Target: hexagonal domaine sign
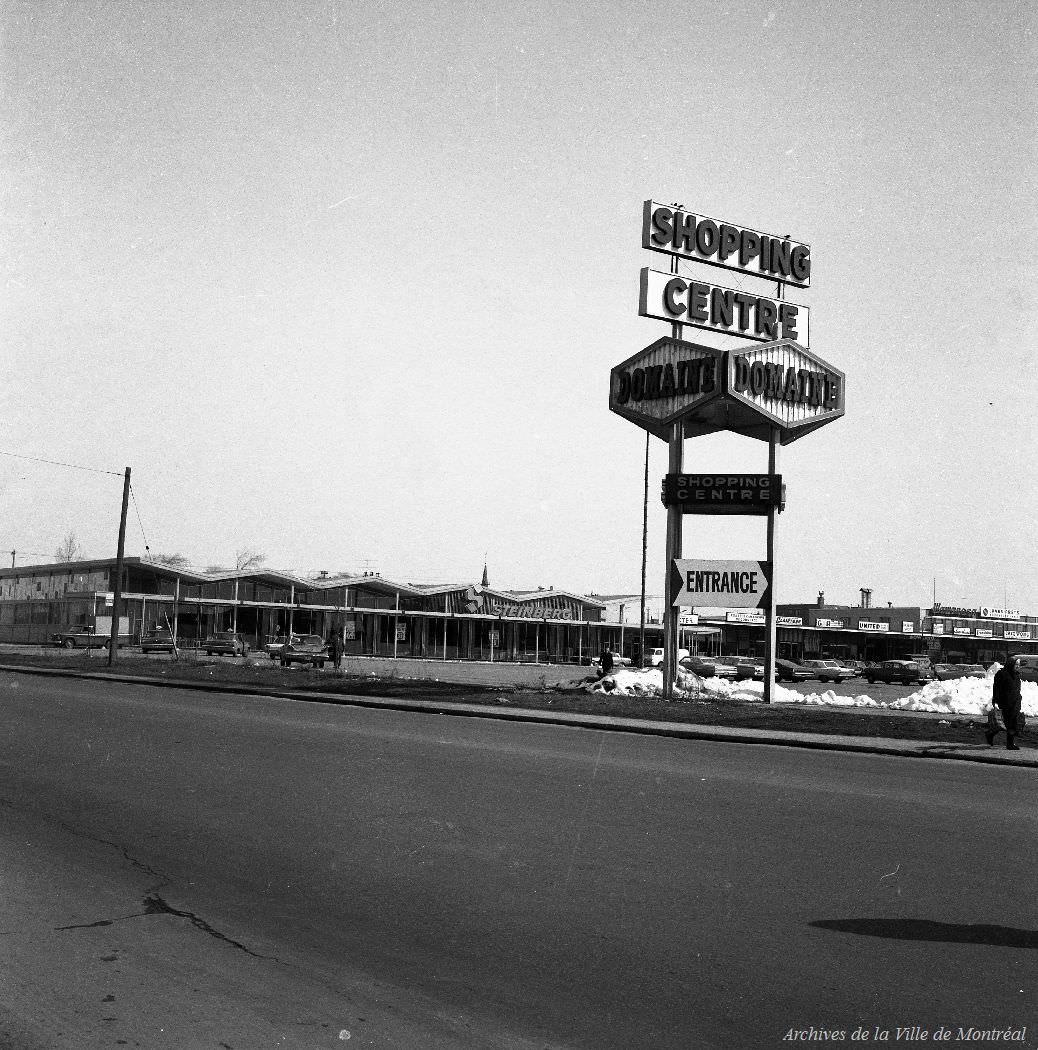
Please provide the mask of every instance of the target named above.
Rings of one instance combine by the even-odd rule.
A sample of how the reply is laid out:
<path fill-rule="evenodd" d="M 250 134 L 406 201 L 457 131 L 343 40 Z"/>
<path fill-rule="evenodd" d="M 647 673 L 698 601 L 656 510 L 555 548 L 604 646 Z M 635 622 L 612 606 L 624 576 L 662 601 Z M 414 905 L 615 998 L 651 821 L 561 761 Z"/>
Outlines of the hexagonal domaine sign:
<path fill-rule="evenodd" d="M 693 411 L 705 411 L 707 406 L 721 397 L 725 371 L 725 351 L 665 336 L 610 370 L 609 409 L 664 440 L 668 440 L 674 423 L 685 418 Z"/>
<path fill-rule="evenodd" d="M 779 429 L 781 442 L 784 446 L 845 414 L 845 374 L 791 339 L 783 339 L 771 343 L 751 345 L 728 352 L 723 386 L 725 399 L 730 404 L 728 429 L 767 441 L 771 427 Z M 686 436 L 698 433 L 692 420 L 692 429 L 686 426 Z"/>

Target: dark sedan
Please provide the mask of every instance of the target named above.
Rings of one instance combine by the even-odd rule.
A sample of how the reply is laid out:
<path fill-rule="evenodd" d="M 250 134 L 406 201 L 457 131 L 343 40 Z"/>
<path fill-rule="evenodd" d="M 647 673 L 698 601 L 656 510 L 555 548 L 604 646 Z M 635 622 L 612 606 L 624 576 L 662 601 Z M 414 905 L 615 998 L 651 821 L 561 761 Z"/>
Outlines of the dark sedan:
<path fill-rule="evenodd" d="M 152 631 L 145 634 L 141 640 L 141 649 L 142 653 L 154 652 L 172 652 L 174 648 L 173 640 L 169 631 L 164 630 L 162 631 Z"/>
<path fill-rule="evenodd" d="M 779 682 L 799 682 L 815 678 L 815 671 L 789 660 L 781 659 L 776 659 L 776 677 Z"/>
<path fill-rule="evenodd" d="M 293 663 L 307 663 L 315 667 L 323 667 L 325 662 L 330 658 L 328 648 L 323 638 L 319 635 L 293 635 L 283 646 L 279 655 L 281 666 L 289 666 Z"/>
<path fill-rule="evenodd" d="M 221 631 L 207 637 L 203 646 L 208 655 L 220 655 L 243 656 L 248 653 L 249 647 L 241 635 L 230 631 Z"/>

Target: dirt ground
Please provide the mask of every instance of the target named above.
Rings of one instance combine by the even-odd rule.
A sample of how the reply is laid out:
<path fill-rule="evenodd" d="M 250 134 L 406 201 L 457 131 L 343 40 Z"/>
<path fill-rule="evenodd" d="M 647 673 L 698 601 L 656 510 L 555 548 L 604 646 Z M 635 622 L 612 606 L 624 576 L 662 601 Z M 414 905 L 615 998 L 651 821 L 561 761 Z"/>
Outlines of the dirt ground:
<path fill-rule="evenodd" d="M 179 660 L 123 652 L 112 670 L 121 675 L 146 676 L 171 681 L 225 683 L 236 688 L 325 693 L 344 697 L 359 696 L 513 707 L 686 723 L 698 725 L 976 744 L 983 738 L 984 722 L 981 717 L 885 712 L 862 709 L 713 700 L 707 702 L 691 699 L 666 702 L 659 699 L 591 694 L 577 681 L 544 687 L 462 684 L 386 674 L 355 674 L 297 667 L 286 669 L 263 659 L 243 661 L 182 654 Z M 80 653 L 47 650 L 23 651 L 0 651 L 0 664 L 7 666 L 37 666 L 83 672 L 109 672 L 106 652 Z M 1020 746 L 1031 746 L 1024 737 Z"/>

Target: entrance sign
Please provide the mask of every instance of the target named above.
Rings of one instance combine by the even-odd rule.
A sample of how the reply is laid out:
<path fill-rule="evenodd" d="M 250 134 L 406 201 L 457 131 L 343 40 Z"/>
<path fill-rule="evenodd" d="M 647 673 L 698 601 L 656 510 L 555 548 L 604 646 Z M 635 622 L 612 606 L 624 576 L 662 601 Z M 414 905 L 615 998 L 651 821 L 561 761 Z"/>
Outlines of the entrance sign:
<path fill-rule="evenodd" d="M 651 201 L 645 201 L 643 209 L 642 247 L 776 281 L 780 280 L 802 287 L 810 286 L 810 246 L 782 237 L 771 236 L 758 231 L 687 212 L 675 206 L 668 206 Z"/>
<path fill-rule="evenodd" d="M 639 315 L 740 337 L 769 341 L 787 338 L 796 340 L 805 346 L 809 345 L 809 309 L 783 300 L 754 294 L 747 291 L 685 278 L 645 267 L 641 270 L 639 308 Z"/>
<path fill-rule="evenodd" d="M 770 573 L 766 562 L 754 561 L 732 561 L 673 559 L 672 566 L 676 588 L 674 606 L 715 606 L 725 608 L 762 608 L 767 604 Z"/>
<path fill-rule="evenodd" d="M 773 507 L 784 508 L 784 489 L 780 475 L 762 475 L 668 474 L 663 479 L 661 496 L 665 506 L 679 506 L 683 513 L 702 514 L 742 514 L 765 515 Z"/>

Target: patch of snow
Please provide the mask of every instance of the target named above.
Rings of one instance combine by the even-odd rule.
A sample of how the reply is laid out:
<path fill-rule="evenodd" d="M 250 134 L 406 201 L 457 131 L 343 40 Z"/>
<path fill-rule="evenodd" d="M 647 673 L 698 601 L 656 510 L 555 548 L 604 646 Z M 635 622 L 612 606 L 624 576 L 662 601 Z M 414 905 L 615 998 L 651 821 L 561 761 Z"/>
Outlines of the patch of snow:
<path fill-rule="evenodd" d="M 1001 666 L 995 663 L 984 678 L 968 678 L 931 682 L 910 695 L 890 701 L 878 701 L 867 695 L 841 696 L 830 690 L 819 693 L 806 694 L 775 684 L 772 697 L 776 703 L 934 712 L 949 714 L 984 716 L 991 706 L 992 675 Z M 679 672 L 675 684 L 679 698 L 707 700 L 727 699 L 762 702 L 764 683 L 753 681 L 738 682 L 719 678 L 703 679 L 691 673 Z M 588 692 L 612 695 L 659 697 L 663 694 L 662 670 L 658 667 L 644 669 L 622 668 L 589 685 Z M 1022 711 L 1029 716 L 1038 716 L 1038 683 L 1021 682 Z"/>

